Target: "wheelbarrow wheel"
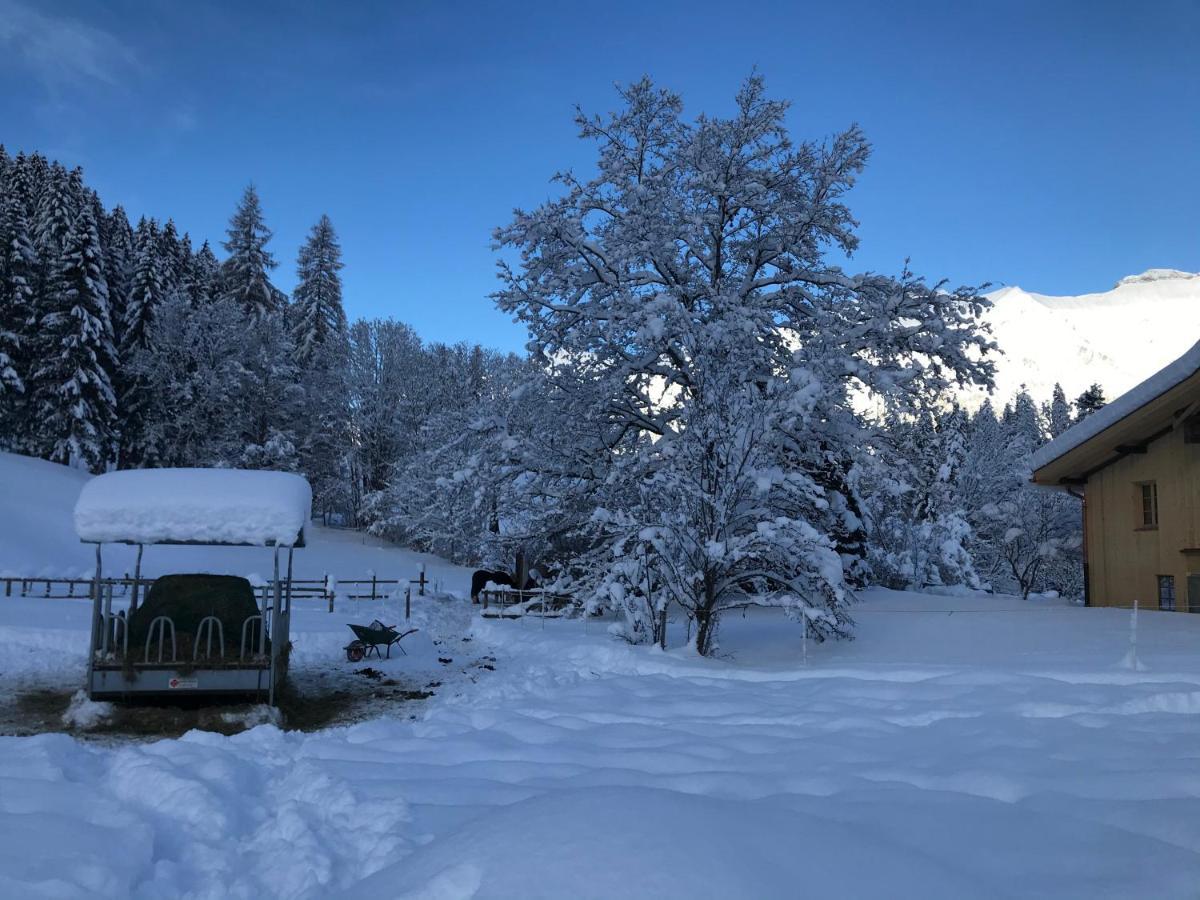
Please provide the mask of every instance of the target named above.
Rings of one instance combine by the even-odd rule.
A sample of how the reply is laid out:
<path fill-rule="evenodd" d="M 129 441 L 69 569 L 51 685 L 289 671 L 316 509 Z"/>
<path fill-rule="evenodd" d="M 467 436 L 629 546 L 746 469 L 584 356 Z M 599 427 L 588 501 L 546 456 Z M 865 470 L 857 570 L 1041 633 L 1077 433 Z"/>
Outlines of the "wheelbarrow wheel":
<path fill-rule="evenodd" d="M 348 662 L 358 662 L 362 661 L 366 653 L 366 646 L 361 640 L 355 640 L 345 647 Z"/>

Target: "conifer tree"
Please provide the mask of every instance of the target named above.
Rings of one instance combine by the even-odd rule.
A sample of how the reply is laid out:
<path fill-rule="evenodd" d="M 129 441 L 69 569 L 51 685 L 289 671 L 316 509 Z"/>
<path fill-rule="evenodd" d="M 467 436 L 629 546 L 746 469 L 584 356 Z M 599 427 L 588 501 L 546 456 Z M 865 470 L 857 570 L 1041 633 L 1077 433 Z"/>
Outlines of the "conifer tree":
<path fill-rule="evenodd" d="M 135 262 L 130 291 L 119 333 L 119 355 L 122 365 L 116 383 L 119 399 L 120 418 L 119 463 L 121 467 L 139 467 L 155 461 L 155 450 L 147 440 L 147 420 L 152 384 L 138 375 L 133 362 L 137 356 L 150 352 L 154 319 L 165 298 L 162 276 L 164 243 L 155 221 L 142 219 L 139 223 L 135 238 Z"/>
<path fill-rule="evenodd" d="M 194 309 L 218 299 L 220 295 L 220 265 L 212 251 L 210 246 L 206 240 L 199 249 L 188 260 L 180 288 L 188 303 Z"/>
<path fill-rule="evenodd" d="M 109 460 L 117 407 L 111 379 L 116 365 L 107 289 L 102 270 L 102 256 L 98 233 L 90 207 L 83 207 L 67 235 L 61 256 L 52 264 L 48 283 L 47 310 L 40 320 L 39 364 L 32 378 L 39 440 L 44 456 L 52 461 L 85 466 L 93 471 L 101 471 Z"/>
<path fill-rule="evenodd" d="M 1094 383 L 1075 399 L 1076 421 L 1081 421 L 1092 413 L 1106 405 L 1107 401 L 1102 388 L 1098 383 Z"/>
<path fill-rule="evenodd" d="M 125 317 L 136 259 L 134 233 L 123 208 L 119 204 L 111 212 L 97 217 L 105 261 L 105 275 L 109 290 L 111 316 L 119 341 L 121 325 Z"/>
<path fill-rule="evenodd" d="M 311 231 L 300 251 L 297 265 L 298 283 L 293 295 L 292 313 L 293 323 L 293 338 L 296 348 L 296 360 L 303 367 L 309 365 L 322 347 L 332 341 L 342 344 L 346 341 L 347 324 L 342 302 L 342 287 L 339 272 L 343 267 L 339 242 L 329 217 L 324 214 Z"/>
<path fill-rule="evenodd" d="M 170 293 L 183 277 L 191 254 L 190 240 L 186 235 L 181 237 L 172 219 L 168 219 L 160 232 L 157 250 L 161 282 L 164 293 Z"/>
<path fill-rule="evenodd" d="M 135 237 L 134 264 L 129 295 L 120 330 L 121 355 L 146 346 L 148 330 L 156 309 L 164 297 L 160 256 L 162 247 L 161 235 L 154 220 L 141 219 Z"/>
<path fill-rule="evenodd" d="M 14 199 L 6 202 L 0 213 L 0 230 L 4 243 L 0 247 L 0 422 L 8 432 L 16 426 L 13 420 L 14 404 L 6 402 L 9 394 L 24 394 L 26 373 L 31 352 L 30 342 L 34 333 L 31 321 L 34 304 L 33 286 L 38 266 L 38 259 L 29 233 L 28 222 L 21 204 Z"/>
<path fill-rule="evenodd" d="M 48 170 L 46 179 L 42 181 L 42 189 L 38 203 L 34 238 L 36 247 L 42 260 L 44 274 L 48 278 L 54 261 L 64 250 L 67 237 L 77 212 L 78 199 L 75 195 L 71 177 L 59 163 L 53 163 Z"/>
<path fill-rule="evenodd" d="M 349 443 L 348 367 L 349 363 L 348 327 L 342 304 L 341 249 L 329 218 L 323 215 L 311 231 L 299 253 L 297 266 L 298 280 L 291 308 L 294 355 L 306 394 L 308 413 L 298 427 L 300 466 L 309 479 L 314 491 L 314 508 L 325 514 L 349 507 L 347 454 Z"/>
<path fill-rule="evenodd" d="M 1056 383 L 1053 389 L 1052 398 L 1047 408 L 1045 417 L 1048 424 L 1051 438 L 1056 438 L 1067 430 L 1072 424 L 1071 408 L 1061 384 Z"/>
<path fill-rule="evenodd" d="M 270 283 L 269 272 L 278 265 L 266 246 L 273 235 L 264 220 L 259 199 L 254 186 L 250 185 L 246 189 L 227 229 L 227 238 L 222 245 L 229 255 L 222 267 L 224 296 L 238 303 L 247 311 L 260 318 L 281 310 L 284 300 L 282 293 Z"/>

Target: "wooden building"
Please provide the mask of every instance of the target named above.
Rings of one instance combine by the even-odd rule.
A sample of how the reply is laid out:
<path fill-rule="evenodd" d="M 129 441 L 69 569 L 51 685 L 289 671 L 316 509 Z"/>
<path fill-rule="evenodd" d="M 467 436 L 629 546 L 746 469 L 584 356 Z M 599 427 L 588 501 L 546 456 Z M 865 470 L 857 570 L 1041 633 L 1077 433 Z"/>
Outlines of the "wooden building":
<path fill-rule="evenodd" d="M 1089 605 L 1128 607 L 1136 600 L 1142 608 L 1200 612 L 1200 342 L 1188 353 L 1040 449 L 1033 458 L 1034 483 L 1072 491 L 1083 500 L 1086 599 Z"/>

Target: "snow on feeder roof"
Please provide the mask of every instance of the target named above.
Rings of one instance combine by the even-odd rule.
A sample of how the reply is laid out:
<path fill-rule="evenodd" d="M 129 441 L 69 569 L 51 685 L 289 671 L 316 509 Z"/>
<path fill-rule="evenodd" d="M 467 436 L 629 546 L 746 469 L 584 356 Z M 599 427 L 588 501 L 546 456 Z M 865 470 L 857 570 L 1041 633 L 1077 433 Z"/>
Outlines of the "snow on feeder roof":
<path fill-rule="evenodd" d="M 95 543 L 110 542 L 145 544 L 184 543 L 265 546 L 303 546 L 303 529 L 311 514 L 311 487 L 303 477 L 285 472 L 225 469 L 182 468 L 129 470 L 101 474 L 85 484 L 74 509 L 75 530 L 82 541 Z"/>

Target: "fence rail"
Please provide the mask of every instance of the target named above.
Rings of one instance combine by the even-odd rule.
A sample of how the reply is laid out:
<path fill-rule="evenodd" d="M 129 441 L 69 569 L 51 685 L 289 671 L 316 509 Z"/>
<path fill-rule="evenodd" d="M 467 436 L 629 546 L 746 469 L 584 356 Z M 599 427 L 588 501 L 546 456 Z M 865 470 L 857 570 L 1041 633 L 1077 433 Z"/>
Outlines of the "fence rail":
<path fill-rule="evenodd" d="M 329 601 L 332 609 L 333 598 L 371 601 L 389 598 L 401 588 L 408 589 L 410 585 L 418 585 L 418 595 L 423 595 L 431 583 L 422 571 L 416 579 L 392 579 L 372 577 L 365 579 L 292 579 L 292 596 L 296 599 L 317 599 Z M 15 577 L 0 577 L 5 597 L 34 597 L 50 599 L 90 598 L 94 580 L 89 578 Z M 114 596 L 128 597 L 136 582 L 132 577 L 102 579 L 104 586 L 113 590 Z M 155 579 L 142 578 L 136 580 L 139 596 L 145 596 L 145 592 Z"/>

